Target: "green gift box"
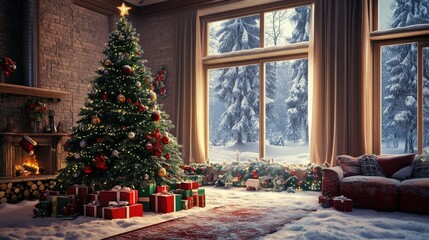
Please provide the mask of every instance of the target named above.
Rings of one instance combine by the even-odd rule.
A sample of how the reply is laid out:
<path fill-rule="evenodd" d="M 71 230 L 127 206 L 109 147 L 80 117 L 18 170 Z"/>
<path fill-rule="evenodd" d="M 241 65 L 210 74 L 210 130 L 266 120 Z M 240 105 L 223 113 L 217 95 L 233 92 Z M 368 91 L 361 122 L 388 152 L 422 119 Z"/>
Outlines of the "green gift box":
<path fill-rule="evenodd" d="M 192 196 L 192 190 L 181 190 L 182 199 L 187 199 L 187 198 Z"/>
<path fill-rule="evenodd" d="M 151 194 L 155 193 L 156 189 L 156 185 L 155 183 L 151 183 L 139 187 L 138 190 L 138 196 L 141 197 L 150 197 Z"/>
<path fill-rule="evenodd" d="M 198 190 L 198 196 L 201 196 L 205 195 L 205 189 L 204 188 L 200 188 L 196 190 Z"/>
<path fill-rule="evenodd" d="M 145 213 L 146 212 L 150 211 L 150 197 L 139 197 L 138 200 L 138 202 L 142 204 L 143 205 L 143 209 Z"/>
<path fill-rule="evenodd" d="M 181 211 L 182 209 L 181 195 L 179 194 L 172 194 L 174 195 L 175 203 L 175 209 L 174 209 L 177 213 L 177 211 Z"/>

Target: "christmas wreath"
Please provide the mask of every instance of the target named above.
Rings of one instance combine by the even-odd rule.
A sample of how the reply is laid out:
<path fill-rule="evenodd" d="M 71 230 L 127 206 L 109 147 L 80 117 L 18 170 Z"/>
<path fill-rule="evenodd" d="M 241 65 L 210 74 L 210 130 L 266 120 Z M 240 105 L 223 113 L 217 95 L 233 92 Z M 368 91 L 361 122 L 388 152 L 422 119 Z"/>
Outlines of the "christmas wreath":
<path fill-rule="evenodd" d="M 16 63 L 9 58 L 7 57 L 0 57 L 0 70 L 2 70 L 5 76 L 8 77 L 9 77 L 12 72 L 16 69 Z"/>
<path fill-rule="evenodd" d="M 165 66 L 161 66 L 158 71 L 157 75 L 153 78 L 153 81 L 154 89 L 159 99 L 161 99 L 165 97 L 166 95 L 166 88 L 165 83 L 164 83 L 167 77 L 167 73 L 166 68 Z"/>
<path fill-rule="evenodd" d="M 25 103 L 23 107 L 25 112 L 28 114 L 31 120 L 41 121 L 42 120 L 46 117 L 47 113 L 47 105 L 38 99 L 36 98 L 29 98 Z"/>

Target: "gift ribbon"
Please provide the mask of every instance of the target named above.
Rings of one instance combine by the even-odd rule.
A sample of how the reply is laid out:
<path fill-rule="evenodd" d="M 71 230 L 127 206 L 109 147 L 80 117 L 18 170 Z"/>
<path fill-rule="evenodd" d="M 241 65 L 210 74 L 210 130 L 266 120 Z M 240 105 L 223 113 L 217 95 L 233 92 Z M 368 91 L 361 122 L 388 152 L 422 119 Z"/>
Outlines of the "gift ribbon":
<path fill-rule="evenodd" d="M 138 202 L 150 202 L 150 197 L 139 197 L 138 200 Z"/>
<path fill-rule="evenodd" d="M 346 201 L 347 199 L 348 198 L 342 195 L 340 196 L 338 196 L 334 197 L 334 200 L 340 200 L 342 204 L 343 202 L 344 204 L 345 199 Z"/>

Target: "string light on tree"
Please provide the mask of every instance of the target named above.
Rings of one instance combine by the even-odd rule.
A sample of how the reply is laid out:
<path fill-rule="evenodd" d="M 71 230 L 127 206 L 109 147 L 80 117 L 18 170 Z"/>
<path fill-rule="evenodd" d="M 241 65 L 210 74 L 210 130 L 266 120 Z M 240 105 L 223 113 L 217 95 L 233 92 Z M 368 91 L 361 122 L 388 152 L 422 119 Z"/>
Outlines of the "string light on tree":
<path fill-rule="evenodd" d="M 150 69 L 143 65 L 147 62 L 143 57 L 143 51 L 138 43 L 139 37 L 136 31 L 124 16 L 128 14 L 130 8 L 124 4 L 117 8 L 121 10 L 121 16 L 117 23 L 115 28 L 109 35 L 109 39 L 103 52 L 105 56 L 99 61 L 100 65 L 95 77 L 90 86 L 90 92 L 85 100 L 85 107 L 78 112 L 81 117 L 76 126 L 72 128 L 72 135 L 68 141 L 67 167 L 58 176 L 58 186 L 65 187 L 75 184 L 95 185 L 103 189 L 108 189 L 116 185 L 127 186 L 138 186 L 145 182 L 155 182 L 159 184 L 174 183 L 180 179 L 181 170 L 179 166 L 182 162 L 178 145 L 175 137 L 166 133 L 173 127 L 170 121 L 160 116 L 166 116 L 157 101 L 157 96 L 153 89 Z M 168 159 L 169 168 L 162 167 Z M 80 156 L 77 160 L 74 156 Z"/>

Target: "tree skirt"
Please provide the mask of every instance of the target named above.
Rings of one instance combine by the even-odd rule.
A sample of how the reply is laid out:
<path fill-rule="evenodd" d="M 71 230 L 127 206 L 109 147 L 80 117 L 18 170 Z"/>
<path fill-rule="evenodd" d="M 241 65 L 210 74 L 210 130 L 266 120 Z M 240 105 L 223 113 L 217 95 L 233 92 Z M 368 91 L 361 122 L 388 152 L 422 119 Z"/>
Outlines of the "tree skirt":
<path fill-rule="evenodd" d="M 254 239 L 275 232 L 286 224 L 304 217 L 312 210 L 307 210 L 299 209 L 287 212 L 282 212 L 280 208 L 260 207 L 244 207 L 236 205 L 226 205 L 209 210 L 192 216 L 188 216 L 149 226 L 107 238 L 105 239 L 201 239 Z"/>

